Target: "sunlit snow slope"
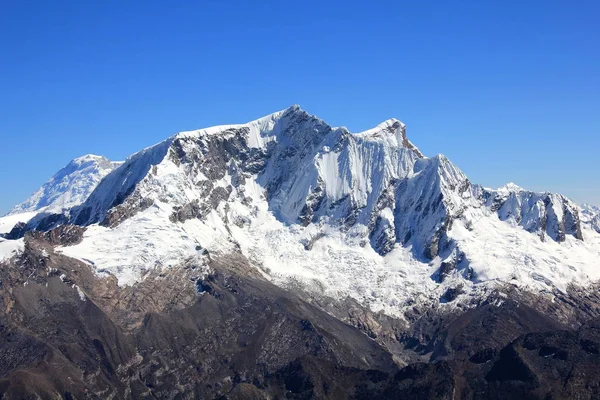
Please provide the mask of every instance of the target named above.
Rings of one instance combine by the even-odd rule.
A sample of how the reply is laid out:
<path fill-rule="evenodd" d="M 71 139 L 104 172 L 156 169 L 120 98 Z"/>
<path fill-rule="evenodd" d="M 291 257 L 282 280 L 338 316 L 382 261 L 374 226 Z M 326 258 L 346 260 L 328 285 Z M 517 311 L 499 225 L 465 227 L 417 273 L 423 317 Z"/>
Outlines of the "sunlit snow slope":
<path fill-rule="evenodd" d="M 66 166 L 59 171 L 47 182 L 27 199 L 22 203 L 16 206 L 10 211 L 9 215 L 45 210 L 55 212 L 60 212 L 80 204 L 87 199 L 89 195 L 100 181 L 109 173 L 120 164 L 110 161 L 104 157 L 89 154 L 73 160 Z"/>

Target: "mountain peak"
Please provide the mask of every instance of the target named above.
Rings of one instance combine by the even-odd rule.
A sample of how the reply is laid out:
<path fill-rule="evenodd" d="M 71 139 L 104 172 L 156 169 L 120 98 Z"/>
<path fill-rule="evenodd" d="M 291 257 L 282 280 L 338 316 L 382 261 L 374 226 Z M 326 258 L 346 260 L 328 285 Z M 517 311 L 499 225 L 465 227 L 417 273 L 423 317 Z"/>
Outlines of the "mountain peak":
<path fill-rule="evenodd" d="M 297 103 L 279 111 L 277 111 L 259 118 L 248 122 L 245 124 L 250 124 L 254 122 L 263 120 L 270 119 L 276 120 L 282 117 L 289 116 L 296 114 L 310 114 L 303 110 Z"/>
<path fill-rule="evenodd" d="M 468 394 L 489 380 L 494 394 L 504 375 L 495 371 L 513 365 L 501 357 L 529 348 L 528 366 L 544 365 L 565 357 L 550 357 L 558 340 L 571 359 L 581 355 L 587 360 L 595 339 L 582 330 L 573 333 L 573 343 L 552 333 L 548 341 L 522 339 L 536 344 L 513 348 L 517 335 L 550 326 L 562 329 L 597 317 L 598 253 L 600 242 L 600 217 L 592 211 L 580 219 L 577 208 L 560 194 L 526 192 L 512 182 L 495 192 L 475 185 L 442 154 L 427 159 L 407 140 L 405 124 L 393 118 L 357 135 L 329 125 L 296 105 L 242 125 L 225 125 L 176 135 L 130 156 L 122 165 L 91 154 L 74 159 L 19 208 L 21 213 L 0 220 L 0 283 L 13 311 L 0 311 L 9 331 L 21 336 L 7 351 L 17 354 L 32 340 L 45 337 L 59 325 L 86 328 L 47 343 L 66 361 L 71 351 L 90 356 L 59 365 L 69 382 L 56 388 L 82 387 L 82 395 L 124 397 L 159 391 L 171 396 L 194 397 L 196 387 L 219 389 L 201 394 L 215 398 L 224 393 L 262 396 L 259 387 L 271 394 L 288 390 L 288 377 L 296 378 L 299 367 L 310 388 L 336 363 L 336 377 L 350 370 L 345 382 L 365 376 L 371 398 L 398 391 L 401 375 L 431 375 L 436 389 L 444 385 L 444 395 L 455 392 L 451 374 L 464 374 L 463 364 L 449 362 L 439 370 L 396 370 L 394 365 L 422 359 L 425 353 L 469 361 L 469 370 L 482 372 L 464 392 Z M 450 332 L 456 332 L 456 317 L 468 322 L 461 340 L 451 349 L 443 342 Z M 167 389 L 179 379 L 189 383 L 190 392 L 176 393 Z M 175 351 L 156 353 L 157 341 L 177 344 Z M 547 326 L 534 307 L 559 319 Z M 496 339 L 480 341 L 475 335 L 502 330 Z M 159 368 L 170 373 L 157 381 L 151 373 Z M 392 351 L 411 351 L 387 356 L 379 350 L 388 345 Z M 591 345 L 577 349 L 583 331 Z M 589 367 L 589 383 L 597 382 L 596 369 Z M 194 356 L 181 363 L 178 356 L 183 350 Z M 48 352 L 34 351 L 41 363 Z M 315 354 L 326 356 L 322 369 Z M 539 378 L 526 372 L 526 383 Z M 513 347 L 489 348 L 492 342 Z M 216 335 L 229 341 L 214 344 Z M 349 387 L 347 396 L 362 389 Z M 283 333 L 286 341 L 272 340 Z M 27 372 L 35 359 L 20 370 Z M 506 320 L 500 312 L 505 301 Z M 373 368 L 380 364 L 389 374 Z M 87 345 L 76 349 L 69 342 Z M 482 326 L 482 318 L 495 324 Z M 103 389 L 106 381 L 115 389 Z M 86 379 L 72 382 L 75 375 Z"/>
<path fill-rule="evenodd" d="M 98 165 L 100 168 L 107 169 L 111 168 L 111 161 L 107 158 L 103 156 L 99 155 L 91 154 L 88 154 L 78 157 L 77 157 L 70 161 L 65 168 L 65 173 L 68 170 L 72 170 L 84 168 L 88 166 Z"/>
<path fill-rule="evenodd" d="M 405 130 L 405 124 L 398 120 L 394 118 L 389 119 L 384 121 L 379 124 L 373 128 L 357 133 L 355 135 L 370 136 L 375 136 L 384 133 L 390 133 L 392 134 L 398 132 L 396 131 L 401 131 Z"/>
<path fill-rule="evenodd" d="M 100 155 L 90 154 L 86 154 L 79 157 L 74 158 L 71 162 L 80 163 L 91 161 L 108 160 L 106 157 Z"/>
<path fill-rule="evenodd" d="M 244 123 L 236 124 L 217 125 L 205 128 L 188 131 L 183 131 L 174 136 L 177 138 L 183 138 L 198 137 L 206 135 L 212 135 L 222 133 L 232 129 L 238 129 L 244 127 L 249 127 L 254 130 L 265 131 L 272 130 L 276 123 L 283 118 L 295 115 L 309 114 L 298 105 L 295 104 L 287 108 Z"/>
<path fill-rule="evenodd" d="M 405 124 L 399 120 L 395 118 L 389 118 L 381 123 L 376 127 L 381 128 L 383 128 L 389 126 L 398 125 L 398 124 L 403 127 L 405 127 Z"/>
<path fill-rule="evenodd" d="M 86 154 L 72 160 L 26 200 L 12 209 L 9 214 L 17 214 L 25 212 L 41 211 L 61 212 L 65 209 L 81 204 L 89 195 L 100 181 L 113 170 L 121 164 L 120 162 L 112 162 L 105 157 L 92 154 Z"/>
<path fill-rule="evenodd" d="M 291 105 L 291 106 L 284 110 L 285 113 L 289 113 L 305 111 L 301 109 L 300 105 L 296 104 Z"/>
<path fill-rule="evenodd" d="M 416 153 L 419 158 L 423 158 L 424 156 L 414 144 L 408 140 L 406 133 L 406 125 L 399 120 L 394 118 L 387 119 L 375 127 L 355 134 L 359 137 L 372 140 L 389 140 L 390 138 L 395 140 L 395 145 L 411 149 Z"/>
<path fill-rule="evenodd" d="M 526 190 L 513 182 L 510 182 L 497 189 L 498 191 L 509 192 L 519 192 L 524 191 Z"/>

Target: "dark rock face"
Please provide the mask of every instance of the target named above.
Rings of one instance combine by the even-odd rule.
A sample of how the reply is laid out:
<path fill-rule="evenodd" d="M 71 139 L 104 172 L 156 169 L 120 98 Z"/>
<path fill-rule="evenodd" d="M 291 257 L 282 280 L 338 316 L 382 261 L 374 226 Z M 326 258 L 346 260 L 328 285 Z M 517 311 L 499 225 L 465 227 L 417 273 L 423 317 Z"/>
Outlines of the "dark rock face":
<path fill-rule="evenodd" d="M 56 228 L 46 231 L 32 231 L 28 234 L 37 239 L 42 240 L 54 246 L 68 246 L 80 243 L 83 238 L 83 234 L 87 228 L 75 225 L 61 225 Z"/>
<path fill-rule="evenodd" d="M 371 246 L 381 255 L 385 255 L 389 253 L 393 248 L 396 242 L 395 230 L 393 225 L 389 223 L 387 219 L 381 217 L 377 217 L 374 228 L 371 232 L 370 236 Z"/>
<path fill-rule="evenodd" d="M 67 222 L 67 217 L 62 214 L 56 214 L 40 213 L 26 223 L 22 222 L 17 223 L 10 232 L 5 235 L 6 238 L 12 240 L 19 239 L 25 236 L 25 233 L 33 230 L 48 231 Z"/>
<path fill-rule="evenodd" d="M 310 222 L 316 222 L 315 214 L 319 209 L 322 205 L 325 199 L 325 192 L 323 189 L 323 183 L 319 178 L 318 185 L 308 196 L 305 204 L 299 216 L 299 221 L 303 226 L 307 226 Z"/>
<path fill-rule="evenodd" d="M 463 287 L 460 286 L 453 288 L 448 288 L 444 294 L 442 296 L 441 301 L 444 303 L 451 302 L 455 300 L 462 292 L 462 288 Z"/>
<path fill-rule="evenodd" d="M 203 209 L 200 205 L 199 201 L 195 200 L 181 207 L 175 207 L 171 216 L 170 217 L 171 222 L 184 222 L 187 220 L 200 217 L 202 214 Z"/>
<path fill-rule="evenodd" d="M 132 195 L 121 203 L 111 208 L 106 214 L 100 225 L 110 227 L 115 227 L 123 221 L 139 212 L 144 210 L 150 207 L 154 204 L 153 200 L 136 195 Z"/>
<path fill-rule="evenodd" d="M 39 220 L 35 229 L 43 231 L 46 231 L 58 226 L 66 222 L 67 220 L 66 216 L 62 214 L 48 214 L 50 215 L 45 215 L 43 219 Z"/>
<path fill-rule="evenodd" d="M 596 215 L 590 222 L 590 224 L 595 231 L 599 233 L 600 233 L 600 215 Z"/>
<path fill-rule="evenodd" d="M 455 383 L 452 369 L 448 363 L 442 362 L 432 364 L 418 363 L 410 365 L 398 372 L 385 390 L 382 397 L 389 399 L 431 399 L 450 400 L 454 398 Z"/>
<path fill-rule="evenodd" d="M 574 207 L 570 207 L 566 201 L 563 205 L 563 224 L 565 227 L 565 232 L 572 235 L 579 240 L 583 240 L 583 235 L 581 229 L 581 224 L 580 220 L 579 213 Z"/>
<path fill-rule="evenodd" d="M 27 224 L 23 222 L 18 222 L 11 230 L 11 231 L 6 234 L 5 235 L 6 239 L 13 240 L 15 240 L 23 237 L 27 231 Z"/>
<path fill-rule="evenodd" d="M 490 388 L 501 393 L 508 398 L 522 396 L 534 396 L 538 398 L 582 398 L 591 399 L 600 397 L 600 382 L 597 375 L 600 370 L 600 359 L 597 354 L 600 343 L 600 331 L 597 324 L 582 327 L 579 331 L 558 331 L 529 334 L 521 337 L 502 350 L 485 378 Z"/>
<path fill-rule="evenodd" d="M 387 188 L 379 198 L 370 218 L 369 226 L 371 246 L 381 255 L 388 254 L 393 248 L 397 241 L 395 225 L 386 218 L 383 218 L 380 214 L 383 209 L 388 208 L 392 209 L 394 207 L 395 199 L 395 192 L 398 182 L 394 180 L 392 180 Z"/>
<path fill-rule="evenodd" d="M 406 131 L 406 127 L 402 125 L 401 129 L 402 139 L 402 146 L 410 149 L 415 152 L 418 156 L 419 158 L 423 158 L 424 157 L 422 153 L 407 139 Z M 397 122 L 392 125 L 395 129 L 399 127 L 399 122 Z"/>

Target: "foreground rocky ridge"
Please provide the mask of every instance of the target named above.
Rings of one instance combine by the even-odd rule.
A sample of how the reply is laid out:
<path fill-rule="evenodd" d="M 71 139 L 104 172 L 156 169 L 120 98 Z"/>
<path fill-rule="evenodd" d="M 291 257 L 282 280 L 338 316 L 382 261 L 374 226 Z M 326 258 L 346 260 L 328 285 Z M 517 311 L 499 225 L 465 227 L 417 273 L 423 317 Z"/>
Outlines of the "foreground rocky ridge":
<path fill-rule="evenodd" d="M 36 398 L 314 398 L 401 399 L 410 398 L 464 399 L 521 397 L 530 398 L 596 398 L 600 393 L 596 375 L 600 361 L 599 295 L 571 294 L 551 304 L 533 300 L 526 292 L 498 293 L 477 307 L 460 313 L 426 309 L 410 323 L 374 313 L 349 300 L 342 302 L 324 298 L 307 300 L 267 282 L 240 254 L 214 255 L 207 253 L 161 273 L 156 272 L 131 287 L 119 287 L 113 277 L 98 277 L 88 265 L 55 252 L 58 237 L 79 238 L 78 228 L 65 227 L 61 233 L 26 234 L 24 253 L 1 265 L 0 358 L 0 393 L 7 399 Z"/>

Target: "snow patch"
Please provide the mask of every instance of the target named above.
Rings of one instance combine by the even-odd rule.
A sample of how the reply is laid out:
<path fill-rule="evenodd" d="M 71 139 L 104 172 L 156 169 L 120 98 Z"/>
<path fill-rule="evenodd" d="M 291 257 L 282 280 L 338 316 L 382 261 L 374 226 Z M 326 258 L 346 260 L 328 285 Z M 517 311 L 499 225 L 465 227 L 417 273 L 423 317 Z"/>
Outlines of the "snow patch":
<path fill-rule="evenodd" d="M 24 250 L 24 239 L 14 240 L 7 240 L 0 238 L 0 262 L 11 258 L 23 252 Z"/>

